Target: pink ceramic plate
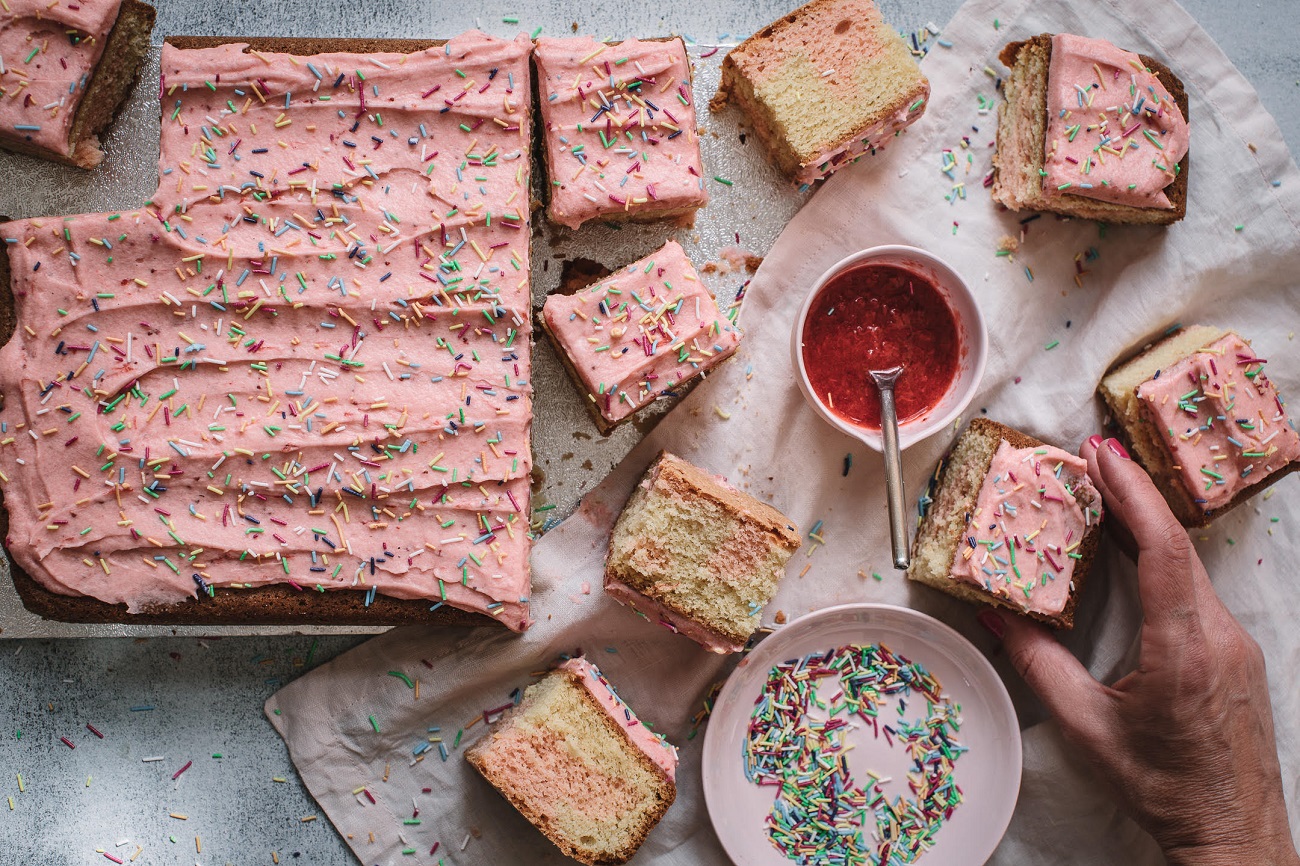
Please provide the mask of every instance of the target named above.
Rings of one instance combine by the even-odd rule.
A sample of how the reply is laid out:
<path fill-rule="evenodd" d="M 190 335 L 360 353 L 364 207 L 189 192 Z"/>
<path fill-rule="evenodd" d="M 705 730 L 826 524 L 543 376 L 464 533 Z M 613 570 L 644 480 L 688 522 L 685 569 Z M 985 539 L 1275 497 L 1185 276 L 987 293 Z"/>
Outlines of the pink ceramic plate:
<path fill-rule="evenodd" d="M 854 604 L 827 608 L 799 618 L 764 640 L 737 668 L 720 693 L 708 725 L 703 755 L 703 787 L 714 828 L 731 859 L 740 866 L 789 866 L 793 864 L 769 840 L 765 823 L 778 789 L 749 782 L 744 773 L 743 748 L 752 710 L 773 664 L 851 644 L 885 644 L 893 652 L 927 668 L 941 683 L 944 696 L 962 708 L 959 742 L 970 749 L 955 762 L 953 774 L 964 800 L 934 836 L 934 845 L 916 860 L 924 866 L 979 866 L 991 855 L 1007 828 L 1017 800 L 1022 768 L 1021 741 L 1016 714 L 1001 679 L 977 648 L 953 630 L 929 616 L 906 608 L 877 604 Z M 888 798 L 911 796 L 906 780 L 909 761 L 902 748 L 873 737 L 870 729 L 859 728 L 848 734 L 850 773 L 861 784 L 868 770 L 893 780 L 883 786 Z M 893 699 L 881 706 L 881 719 L 898 717 Z M 869 840 L 874 824 L 869 821 L 863 836 Z"/>

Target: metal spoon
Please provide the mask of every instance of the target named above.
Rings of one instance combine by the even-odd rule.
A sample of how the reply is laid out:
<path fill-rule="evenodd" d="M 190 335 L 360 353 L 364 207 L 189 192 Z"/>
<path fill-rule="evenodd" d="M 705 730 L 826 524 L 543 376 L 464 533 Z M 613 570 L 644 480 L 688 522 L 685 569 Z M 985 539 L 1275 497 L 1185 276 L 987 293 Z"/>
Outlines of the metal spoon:
<path fill-rule="evenodd" d="M 910 563 L 909 544 L 904 505 L 904 485 L 902 476 L 897 414 L 894 396 L 894 386 L 903 369 L 902 365 L 887 369 L 870 371 L 870 375 L 880 393 L 881 407 L 881 432 L 886 471 L 886 478 L 894 568 L 901 570 L 907 569 Z"/>

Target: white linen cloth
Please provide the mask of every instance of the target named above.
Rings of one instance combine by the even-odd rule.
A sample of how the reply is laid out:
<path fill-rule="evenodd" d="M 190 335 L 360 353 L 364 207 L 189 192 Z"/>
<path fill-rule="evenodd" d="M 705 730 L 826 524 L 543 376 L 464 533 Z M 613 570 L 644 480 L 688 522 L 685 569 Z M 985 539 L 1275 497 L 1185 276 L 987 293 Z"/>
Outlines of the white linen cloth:
<path fill-rule="evenodd" d="M 682 748 L 677 800 L 633 862 L 679 865 L 727 863 L 702 803 L 701 736 L 687 740 L 691 717 L 727 662 L 613 604 L 599 588 L 608 529 L 635 480 L 658 449 L 667 448 L 771 501 L 806 531 L 820 518 L 825 545 L 797 553 L 764 622 L 851 600 L 906 604 L 935 615 L 991 651 L 972 608 L 905 580 L 890 568 L 883 474 L 879 456 L 826 426 L 804 403 L 793 378 L 789 337 L 799 304 L 816 277 L 847 253 L 882 243 L 918 244 L 949 260 L 969 281 L 989 322 L 990 352 L 983 388 L 970 408 L 1070 449 L 1102 426 L 1093 387 L 1113 357 L 1177 322 L 1231 326 L 1252 340 L 1284 394 L 1300 395 L 1300 355 L 1292 338 L 1300 305 L 1300 177 L 1276 126 L 1250 86 L 1200 27 L 1173 0 L 1065 2 L 1061 0 L 969 0 L 943 32 L 952 48 L 934 47 L 923 63 L 934 90 L 927 114 L 884 152 L 832 177 L 781 234 L 752 282 L 740 322 L 747 333 L 740 355 L 692 393 L 584 502 L 578 513 L 538 541 L 533 554 L 535 626 L 520 638 L 492 628 L 460 631 L 405 627 L 375 639 L 281 689 L 266 706 L 306 784 L 363 863 L 546 863 L 564 859 L 463 761 L 463 746 L 485 730 L 476 724 L 444 763 L 435 749 L 408 765 L 428 726 L 439 726 L 449 746 L 461 724 L 501 704 L 562 652 L 588 651 L 639 714 Z M 994 255 L 1000 237 L 1019 233 L 1021 215 L 999 212 L 982 186 L 995 132 L 995 114 L 980 114 L 980 99 L 997 100 L 989 67 L 1006 41 L 1060 30 L 1096 36 L 1167 62 L 1186 84 L 1191 107 L 1190 196 L 1187 219 L 1169 228 L 1109 227 L 1045 216 L 1033 222 L 1014 262 Z M 1300 486 L 1291 478 L 1194 537 L 1219 593 L 1267 652 L 1280 753 L 1293 827 L 1300 827 L 1300 694 L 1290 676 L 1300 665 L 1294 581 L 1300 570 Z M 1114 807 L 1001 656 L 994 658 L 1017 704 L 1024 735 L 1024 778 L 1014 819 L 991 863 L 1159 863 L 1156 846 Z M 1132 565 L 1106 543 L 1067 643 L 1099 678 L 1113 679 L 1130 669 L 1140 616 Z M 952 431 L 912 447 L 904 457 L 909 501 L 920 493 Z M 955 153 L 955 180 L 941 172 L 945 148 Z M 390 670 L 420 679 L 419 698 L 399 679 Z M 1076 286 L 1076 255 L 1088 272 Z M 421 824 L 403 824 L 418 804 Z"/>

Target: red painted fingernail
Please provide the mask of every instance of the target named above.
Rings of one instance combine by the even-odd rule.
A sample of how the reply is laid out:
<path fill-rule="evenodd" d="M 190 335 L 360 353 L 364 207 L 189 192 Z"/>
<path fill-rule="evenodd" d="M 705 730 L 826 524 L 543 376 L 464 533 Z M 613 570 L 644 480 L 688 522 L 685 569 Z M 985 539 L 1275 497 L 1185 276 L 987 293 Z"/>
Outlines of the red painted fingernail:
<path fill-rule="evenodd" d="M 1087 442 L 1093 449 L 1099 448 L 1103 440 L 1099 434 L 1094 434 L 1088 438 Z"/>
<path fill-rule="evenodd" d="M 1126 459 L 1131 459 L 1129 454 L 1122 444 L 1116 439 L 1113 438 L 1106 441 L 1108 446 L 1117 456 Z"/>
<path fill-rule="evenodd" d="M 992 610 L 986 609 L 979 612 L 977 616 L 977 621 L 996 638 L 1000 639 L 1004 636 L 1005 630 L 1005 624 L 999 615 Z"/>

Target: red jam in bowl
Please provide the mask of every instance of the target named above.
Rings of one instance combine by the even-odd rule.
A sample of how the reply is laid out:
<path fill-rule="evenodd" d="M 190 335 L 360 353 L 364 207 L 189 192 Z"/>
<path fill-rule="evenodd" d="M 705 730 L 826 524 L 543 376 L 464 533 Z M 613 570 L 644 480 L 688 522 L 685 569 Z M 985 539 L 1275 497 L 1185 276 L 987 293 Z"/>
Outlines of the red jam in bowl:
<path fill-rule="evenodd" d="M 879 394 L 868 372 L 903 365 L 895 390 L 899 424 L 922 416 L 940 402 L 957 376 L 963 346 L 955 314 L 935 282 L 920 272 L 892 264 L 869 262 L 857 264 L 835 275 L 822 287 L 810 306 L 804 323 L 801 351 L 809 382 L 819 401 L 840 418 L 857 426 L 879 431 L 881 425 Z"/>

